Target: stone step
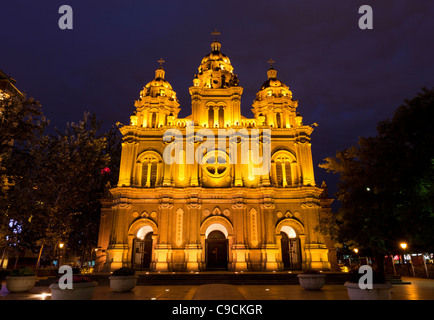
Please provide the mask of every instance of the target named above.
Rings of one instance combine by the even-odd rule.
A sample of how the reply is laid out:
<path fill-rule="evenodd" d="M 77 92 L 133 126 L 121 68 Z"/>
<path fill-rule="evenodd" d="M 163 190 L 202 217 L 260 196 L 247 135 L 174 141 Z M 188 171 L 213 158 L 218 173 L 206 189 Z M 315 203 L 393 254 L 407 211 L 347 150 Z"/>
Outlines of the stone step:
<path fill-rule="evenodd" d="M 278 285 L 283 284 L 293 285 L 299 283 L 297 276 L 298 272 L 286 273 L 282 272 L 274 273 L 257 273 L 245 272 L 241 273 L 229 272 L 210 273 L 206 272 L 192 273 L 162 273 L 150 272 L 147 274 L 143 272 L 138 272 L 138 280 L 137 285 L 198 285 L 219 283 L 222 284 L 257 285 L 274 284 Z M 326 280 L 326 284 L 344 284 L 349 278 L 348 273 L 333 273 L 323 272 L 327 275 Z M 98 282 L 99 285 L 109 285 L 109 278 L 110 274 L 90 274 L 89 277 Z M 56 277 L 47 277 L 38 281 L 36 286 L 47 286 L 56 281 Z"/>

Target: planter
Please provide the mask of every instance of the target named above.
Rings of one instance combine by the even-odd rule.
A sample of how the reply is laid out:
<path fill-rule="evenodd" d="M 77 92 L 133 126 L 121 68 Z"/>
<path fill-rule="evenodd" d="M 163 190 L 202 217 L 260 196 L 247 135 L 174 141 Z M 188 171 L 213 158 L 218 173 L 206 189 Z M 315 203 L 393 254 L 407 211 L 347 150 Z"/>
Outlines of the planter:
<path fill-rule="evenodd" d="M 390 283 L 382 284 L 373 284 L 373 289 L 360 289 L 358 283 L 347 282 L 344 284 L 347 288 L 348 294 L 350 300 L 391 300 L 391 290 L 392 285 Z"/>
<path fill-rule="evenodd" d="M 58 284 L 52 284 L 49 286 L 51 290 L 51 300 L 92 300 L 94 294 L 94 290 L 97 285 L 96 280 L 91 282 L 73 283 L 73 289 L 61 289 Z"/>
<path fill-rule="evenodd" d="M 130 291 L 136 286 L 138 277 L 137 275 L 132 275 L 128 276 L 110 276 L 109 278 L 110 282 L 110 286 L 114 291 L 119 292 L 126 292 Z"/>
<path fill-rule="evenodd" d="M 326 275 L 324 274 L 298 274 L 297 276 L 299 280 L 300 285 L 305 289 L 310 290 L 319 290 L 325 285 L 325 281 Z"/>
<path fill-rule="evenodd" d="M 6 279 L 6 287 L 9 292 L 24 292 L 28 291 L 33 288 L 35 284 L 38 279 L 36 276 L 7 276 Z"/>

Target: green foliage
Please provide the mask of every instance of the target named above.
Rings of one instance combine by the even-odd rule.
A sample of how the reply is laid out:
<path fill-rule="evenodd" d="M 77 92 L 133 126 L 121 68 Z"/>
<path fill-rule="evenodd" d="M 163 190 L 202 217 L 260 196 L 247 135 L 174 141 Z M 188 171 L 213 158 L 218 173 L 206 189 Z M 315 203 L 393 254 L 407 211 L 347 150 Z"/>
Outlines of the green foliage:
<path fill-rule="evenodd" d="M 30 99 L 17 98 L 7 102 L 2 102 L 0 117 L 0 223 L 0 249 L 6 247 L 10 250 L 37 249 L 43 246 L 43 257 L 50 260 L 59 256 L 57 250 L 59 242 L 64 242 L 69 254 L 82 256 L 96 246 L 101 206 L 100 199 L 107 194 L 107 188 L 116 183 L 120 157 L 120 138 L 114 126 L 107 132 L 101 132 L 101 122 L 97 121 L 96 116 L 85 113 L 82 120 L 77 123 L 69 123 L 64 131 L 57 130 L 56 134 L 46 135 L 44 131 L 48 124 L 41 111 L 38 103 Z M 101 170 L 107 167 L 109 173 L 103 174 Z"/>
<path fill-rule="evenodd" d="M 34 270 L 28 267 L 24 267 L 24 268 L 12 270 L 10 273 L 11 276 L 33 276 L 35 275 Z"/>
<path fill-rule="evenodd" d="M 398 242 L 407 241 L 413 250 L 430 250 L 434 245 L 434 126 L 432 119 L 434 115 L 434 90 L 423 89 L 415 98 L 408 100 L 396 110 L 393 118 L 379 123 L 377 128 L 378 134 L 374 137 L 360 139 L 358 145 L 336 153 L 335 157 L 325 158 L 326 162 L 319 166 L 327 170 L 340 175 L 339 190 L 336 195 L 341 204 L 341 208 L 324 222 L 328 224 L 327 231 L 331 233 L 337 241 L 346 243 L 371 252 L 381 264 L 384 254 L 398 250 Z"/>
<path fill-rule="evenodd" d="M 114 271 L 113 271 L 112 275 L 115 276 L 128 276 L 135 275 L 135 270 L 131 268 L 125 267 L 123 267 L 118 269 Z"/>

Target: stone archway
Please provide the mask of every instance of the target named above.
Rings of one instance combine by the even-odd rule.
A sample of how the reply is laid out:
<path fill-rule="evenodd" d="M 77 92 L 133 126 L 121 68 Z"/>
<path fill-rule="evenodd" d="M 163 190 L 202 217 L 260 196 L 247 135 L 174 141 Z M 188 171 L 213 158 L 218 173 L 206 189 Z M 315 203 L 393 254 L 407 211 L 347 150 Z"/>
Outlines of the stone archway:
<path fill-rule="evenodd" d="M 158 226 L 151 220 L 146 218 L 142 218 L 137 220 L 130 226 L 128 234 L 128 261 L 127 265 L 139 270 L 148 269 L 152 270 L 155 266 L 155 247 L 158 235 Z"/>
<path fill-rule="evenodd" d="M 213 230 L 207 234 L 205 242 L 205 246 L 206 258 L 205 256 L 207 270 L 227 270 L 228 266 L 228 243 L 227 239 L 225 235 L 222 231 L 218 230 Z"/>
<path fill-rule="evenodd" d="M 297 220 L 292 218 L 288 218 L 281 221 L 276 227 L 276 241 L 280 251 L 279 256 L 281 260 L 280 265 L 280 269 L 284 269 L 297 270 L 302 269 L 305 264 L 305 255 L 304 251 L 305 241 L 305 227 Z"/>
<path fill-rule="evenodd" d="M 202 254 L 202 259 L 200 263 L 202 271 L 210 267 L 210 269 L 223 269 L 230 270 L 232 265 L 232 248 L 231 250 L 233 239 L 233 227 L 230 221 L 226 218 L 219 216 L 213 216 L 206 219 L 202 224 L 200 228 L 200 236 L 202 248 L 204 248 L 204 254 Z M 214 254 L 218 258 L 225 260 L 222 264 L 213 265 L 209 266 L 208 261 L 209 263 L 208 254 Z"/>

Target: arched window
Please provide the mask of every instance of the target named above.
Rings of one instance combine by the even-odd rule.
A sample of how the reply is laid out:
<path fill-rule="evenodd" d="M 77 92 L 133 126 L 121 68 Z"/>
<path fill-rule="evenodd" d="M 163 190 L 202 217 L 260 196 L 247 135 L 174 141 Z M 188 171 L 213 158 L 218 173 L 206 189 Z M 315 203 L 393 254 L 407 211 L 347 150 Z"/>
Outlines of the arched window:
<path fill-rule="evenodd" d="M 215 127 L 214 126 L 214 107 L 212 106 L 211 105 L 208 109 L 208 126 L 211 128 Z"/>
<path fill-rule="evenodd" d="M 277 128 L 281 128 L 282 126 L 281 115 L 280 113 L 276 113 L 276 124 Z"/>
<path fill-rule="evenodd" d="M 136 184 L 143 187 L 154 187 L 158 185 L 162 175 L 162 163 L 161 158 L 156 152 L 148 151 L 140 156 L 136 165 L 137 166 L 136 175 Z"/>
<path fill-rule="evenodd" d="M 224 107 L 222 106 L 219 107 L 218 115 L 219 127 L 224 127 Z"/>
<path fill-rule="evenodd" d="M 284 152 L 279 152 L 272 157 L 272 163 L 273 169 L 272 173 L 273 177 L 272 177 L 275 184 L 280 187 L 284 187 L 292 185 L 295 181 L 296 173 L 296 164 L 294 156 L 286 151 L 282 151 Z"/>
<path fill-rule="evenodd" d="M 156 112 L 154 112 L 152 113 L 151 122 L 151 127 L 154 128 L 157 126 L 157 116 Z"/>

